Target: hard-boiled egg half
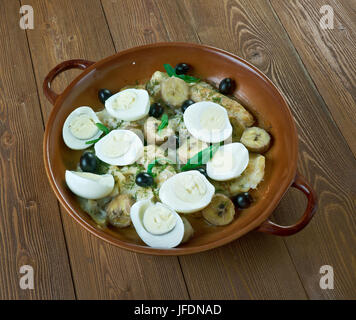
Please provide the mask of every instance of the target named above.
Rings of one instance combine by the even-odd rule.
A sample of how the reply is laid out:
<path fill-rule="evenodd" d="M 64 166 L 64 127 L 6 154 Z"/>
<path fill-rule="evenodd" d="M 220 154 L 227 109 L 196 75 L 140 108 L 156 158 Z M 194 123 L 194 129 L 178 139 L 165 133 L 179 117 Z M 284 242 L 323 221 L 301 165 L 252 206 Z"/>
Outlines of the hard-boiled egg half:
<path fill-rule="evenodd" d="M 184 225 L 180 216 L 171 208 L 163 204 L 158 202 L 154 204 L 149 200 L 142 200 L 135 203 L 131 208 L 130 213 L 131 219 L 136 231 L 140 237 L 148 246 L 156 248 L 173 248 L 180 244 L 184 235 Z"/>
<path fill-rule="evenodd" d="M 74 110 L 66 119 L 63 127 L 62 132 L 63 139 L 65 143 L 70 149 L 77 150 L 82 150 L 87 148 L 92 144 L 87 144 L 88 141 L 96 139 L 100 137 L 102 133 L 95 124 L 100 122 L 94 111 L 89 107 L 83 106 Z"/>
<path fill-rule="evenodd" d="M 190 213 L 198 211 L 206 207 L 210 203 L 215 191 L 214 187 L 206 178 L 203 174 L 196 170 L 188 171 L 179 173 L 166 180 L 162 185 L 159 191 L 159 197 L 162 202 L 172 208 L 176 211 L 182 213 Z"/>
<path fill-rule="evenodd" d="M 112 131 L 100 140 L 95 144 L 95 153 L 98 158 L 104 162 L 113 165 L 123 166 L 132 164 L 140 158 L 143 154 L 143 144 L 140 138 L 133 132 L 129 130 L 124 130 L 118 129 Z"/>
<path fill-rule="evenodd" d="M 208 176 L 212 179 L 219 181 L 223 181 L 232 179 L 238 177 L 246 168 L 248 164 L 249 160 L 249 153 L 246 147 L 241 143 L 233 143 L 225 145 L 219 147 L 219 148 L 213 156 L 207 163 L 206 168 Z"/>
<path fill-rule="evenodd" d="M 232 127 L 230 123 L 226 109 L 218 104 L 211 102 L 205 101 L 201 101 L 193 104 L 188 107 L 184 113 L 184 122 L 186 126 L 189 133 L 197 139 L 205 142 L 209 142 L 216 143 L 225 140 L 231 136 L 232 132 Z"/>
<path fill-rule="evenodd" d="M 66 170 L 65 177 L 66 183 L 70 190 L 75 194 L 83 198 L 90 199 L 100 199 L 105 197 L 109 195 L 112 191 L 114 187 L 114 180 L 113 176 L 109 174 L 101 175 L 85 172 L 78 172 Z"/>
<path fill-rule="evenodd" d="M 115 94 L 105 101 L 105 107 L 107 111 L 111 116 L 121 120 L 130 121 L 135 121 L 141 119 L 146 116 L 149 112 L 150 104 L 149 99 L 149 95 L 147 91 L 143 89 L 127 89 Z"/>

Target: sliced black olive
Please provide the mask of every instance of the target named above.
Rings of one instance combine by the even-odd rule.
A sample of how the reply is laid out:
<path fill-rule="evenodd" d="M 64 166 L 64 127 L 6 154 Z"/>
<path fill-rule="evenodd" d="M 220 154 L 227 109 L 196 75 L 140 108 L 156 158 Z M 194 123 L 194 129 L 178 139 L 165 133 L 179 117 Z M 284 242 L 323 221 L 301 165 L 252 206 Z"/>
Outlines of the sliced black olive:
<path fill-rule="evenodd" d="M 144 187 L 148 187 L 152 185 L 153 185 L 153 177 L 149 174 L 146 172 L 142 172 L 138 174 L 137 175 L 135 181 L 138 186 Z"/>
<path fill-rule="evenodd" d="M 89 172 L 93 173 L 96 171 L 97 165 L 97 159 L 94 153 L 88 152 L 84 152 L 80 159 L 80 168 L 85 172 Z"/>
<path fill-rule="evenodd" d="M 237 207 L 241 209 L 245 209 L 249 207 L 251 204 L 253 200 L 251 196 L 248 192 L 238 194 L 234 199 L 234 202 Z"/>
<path fill-rule="evenodd" d="M 197 167 L 199 168 L 194 169 L 198 171 L 206 177 L 208 177 L 205 167 Z"/>
<path fill-rule="evenodd" d="M 185 100 L 182 105 L 181 109 L 183 113 L 184 113 L 187 108 L 191 105 L 195 103 L 193 100 L 189 99 L 190 100 Z"/>
<path fill-rule="evenodd" d="M 111 91 L 107 89 L 100 89 L 98 92 L 98 97 L 100 101 L 104 104 L 105 104 L 105 101 L 113 95 Z"/>
<path fill-rule="evenodd" d="M 159 103 L 154 103 L 150 106 L 149 115 L 154 117 L 157 118 L 161 117 L 162 113 L 163 115 L 164 110 L 163 106 Z"/>
<path fill-rule="evenodd" d="M 190 70 L 190 66 L 188 64 L 184 63 L 180 63 L 176 65 L 175 70 L 176 74 L 178 75 L 185 74 Z"/>
<path fill-rule="evenodd" d="M 219 85 L 219 89 L 220 93 L 225 94 L 232 94 L 236 86 L 235 81 L 233 79 L 229 78 L 226 78 L 222 80 Z"/>

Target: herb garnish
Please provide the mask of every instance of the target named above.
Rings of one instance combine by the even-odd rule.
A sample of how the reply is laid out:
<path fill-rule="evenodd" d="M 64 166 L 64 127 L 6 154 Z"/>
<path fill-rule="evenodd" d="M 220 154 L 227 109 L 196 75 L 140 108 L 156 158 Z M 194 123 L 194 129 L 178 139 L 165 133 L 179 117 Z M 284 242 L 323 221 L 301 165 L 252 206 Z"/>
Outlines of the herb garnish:
<path fill-rule="evenodd" d="M 165 165 L 167 163 L 171 163 L 173 162 L 168 159 L 163 158 L 160 158 L 156 159 L 148 165 L 147 169 L 147 173 L 154 177 L 155 176 L 152 172 L 153 168 L 157 165 Z M 165 164 L 161 163 L 159 162 L 166 162 Z"/>
<path fill-rule="evenodd" d="M 177 77 L 183 80 L 188 83 L 192 83 L 199 82 L 200 80 L 200 79 L 195 77 L 184 74 L 179 74 L 181 75 L 176 74 L 175 70 L 172 66 L 168 64 L 164 64 L 164 67 L 167 73 L 170 77 L 173 76 Z"/>
<path fill-rule="evenodd" d="M 212 100 L 214 103 L 221 103 L 221 97 L 213 97 Z"/>
<path fill-rule="evenodd" d="M 110 165 L 105 162 L 104 162 L 97 157 L 95 158 L 97 158 L 97 162 L 96 173 L 100 175 L 106 174 L 108 172 Z"/>
<path fill-rule="evenodd" d="M 215 143 L 217 144 L 213 144 L 207 148 L 202 150 L 196 154 L 191 158 L 188 161 L 181 169 L 181 171 L 186 171 L 194 169 L 201 166 L 209 161 L 213 156 L 220 146 L 220 143 Z"/>
<path fill-rule="evenodd" d="M 99 141 L 103 136 L 107 135 L 110 131 L 111 130 L 104 125 L 100 123 L 96 123 L 96 125 L 100 131 L 101 130 L 104 134 L 104 135 L 96 139 L 92 140 L 86 142 L 86 144 L 93 144 Z"/>
<path fill-rule="evenodd" d="M 161 122 L 159 126 L 158 127 L 158 133 L 168 125 L 169 119 L 167 114 L 165 113 L 164 113 L 161 118 Z"/>

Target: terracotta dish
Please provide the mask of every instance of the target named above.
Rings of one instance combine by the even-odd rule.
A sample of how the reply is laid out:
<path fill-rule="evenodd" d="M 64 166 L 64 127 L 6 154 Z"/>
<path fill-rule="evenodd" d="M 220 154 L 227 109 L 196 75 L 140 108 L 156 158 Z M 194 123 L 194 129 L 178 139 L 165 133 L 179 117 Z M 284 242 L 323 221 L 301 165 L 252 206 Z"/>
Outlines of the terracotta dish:
<path fill-rule="evenodd" d="M 44 94 L 54 106 L 47 124 L 43 141 L 45 167 L 51 186 L 60 202 L 68 212 L 79 224 L 98 237 L 119 247 L 136 252 L 159 255 L 179 255 L 196 253 L 224 245 L 253 230 L 283 236 L 295 234 L 304 228 L 310 221 L 316 210 L 316 195 L 312 189 L 297 171 L 298 140 L 295 124 L 291 113 L 283 96 L 267 77 L 253 66 L 235 55 L 216 48 L 191 43 L 157 43 L 129 49 L 95 63 L 83 60 L 69 60 L 58 65 L 50 72 L 44 81 Z M 234 94 L 255 116 L 260 126 L 266 128 L 273 137 L 273 145 L 266 154 L 266 173 L 263 181 L 253 195 L 256 200 L 250 208 L 238 213 L 232 224 L 222 227 L 207 227 L 195 228 L 195 236 L 187 243 L 172 249 L 155 249 L 147 246 L 134 235 L 129 232 L 117 232 L 98 228 L 88 215 L 80 207 L 75 197 L 65 185 L 65 169 L 73 170 L 78 162 L 81 153 L 67 149 L 62 138 L 62 126 L 69 113 L 79 106 L 91 106 L 95 111 L 104 108 L 98 101 L 97 93 L 100 88 L 106 88 L 114 90 L 137 81 L 145 81 L 157 70 L 163 70 L 163 64 L 168 63 L 173 66 L 183 61 L 194 67 L 194 74 L 204 79 L 217 83 L 222 79 L 228 77 L 234 78 L 238 84 Z M 307 208 L 298 222 L 290 226 L 281 226 L 269 221 L 270 216 L 290 186 L 294 187 L 302 191 L 308 199 Z M 61 94 L 57 94 L 51 89 L 51 85 L 56 76 L 68 69 L 79 69 L 84 70 Z"/>

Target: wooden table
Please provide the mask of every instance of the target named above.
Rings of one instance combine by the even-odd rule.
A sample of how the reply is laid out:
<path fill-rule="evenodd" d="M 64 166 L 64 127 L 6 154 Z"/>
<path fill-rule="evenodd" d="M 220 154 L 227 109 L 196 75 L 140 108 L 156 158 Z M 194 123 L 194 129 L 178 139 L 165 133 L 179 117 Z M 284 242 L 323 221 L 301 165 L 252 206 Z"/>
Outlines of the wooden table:
<path fill-rule="evenodd" d="M 356 299 L 356 86 L 356 2 L 351 0 L 240 0 L 51 0 L 2 0 L 0 4 L 0 272 L 0 299 L 17 299 Z M 243 57 L 265 73 L 284 92 L 297 123 L 300 141 L 299 168 L 318 193 L 319 209 L 314 219 L 307 228 L 295 236 L 284 238 L 254 232 L 226 246 L 204 253 L 181 257 L 158 257 L 130 253 L 112 246 L 92 236 L 73 221 L 59 205 L 47 181 L 42 160 L 42 135 L 51 107 L 41 90 L 43 79 L 51 68 L 66 59 L 81 58 L 96 61 L 126 48 L 159 41 L 183 41 L 203 43 L 224 49 Z M 273 215 L 277 222 L 286 224 L 296 221 L 305 208 L 305 199 L 296 191 L 289 191 Z M 24 31 L 19 26 L 19 8 L 26 4 L 34 8 L 34 29 Z M 19 285 L 21 265 L 31 265 L 34 269 L 34 290 L 22 290 Z M 319 288 L 320 268 L 324 265 L 332 265 L 335 277 L 333 290 Z M 334 29 L 323 30 L 319 24 L 321 17 L 320 8 L 327 3 L 334 8 Z M 55 88 L 59 93 L 77 73 L 72 70 L 59 78 Z"/>

